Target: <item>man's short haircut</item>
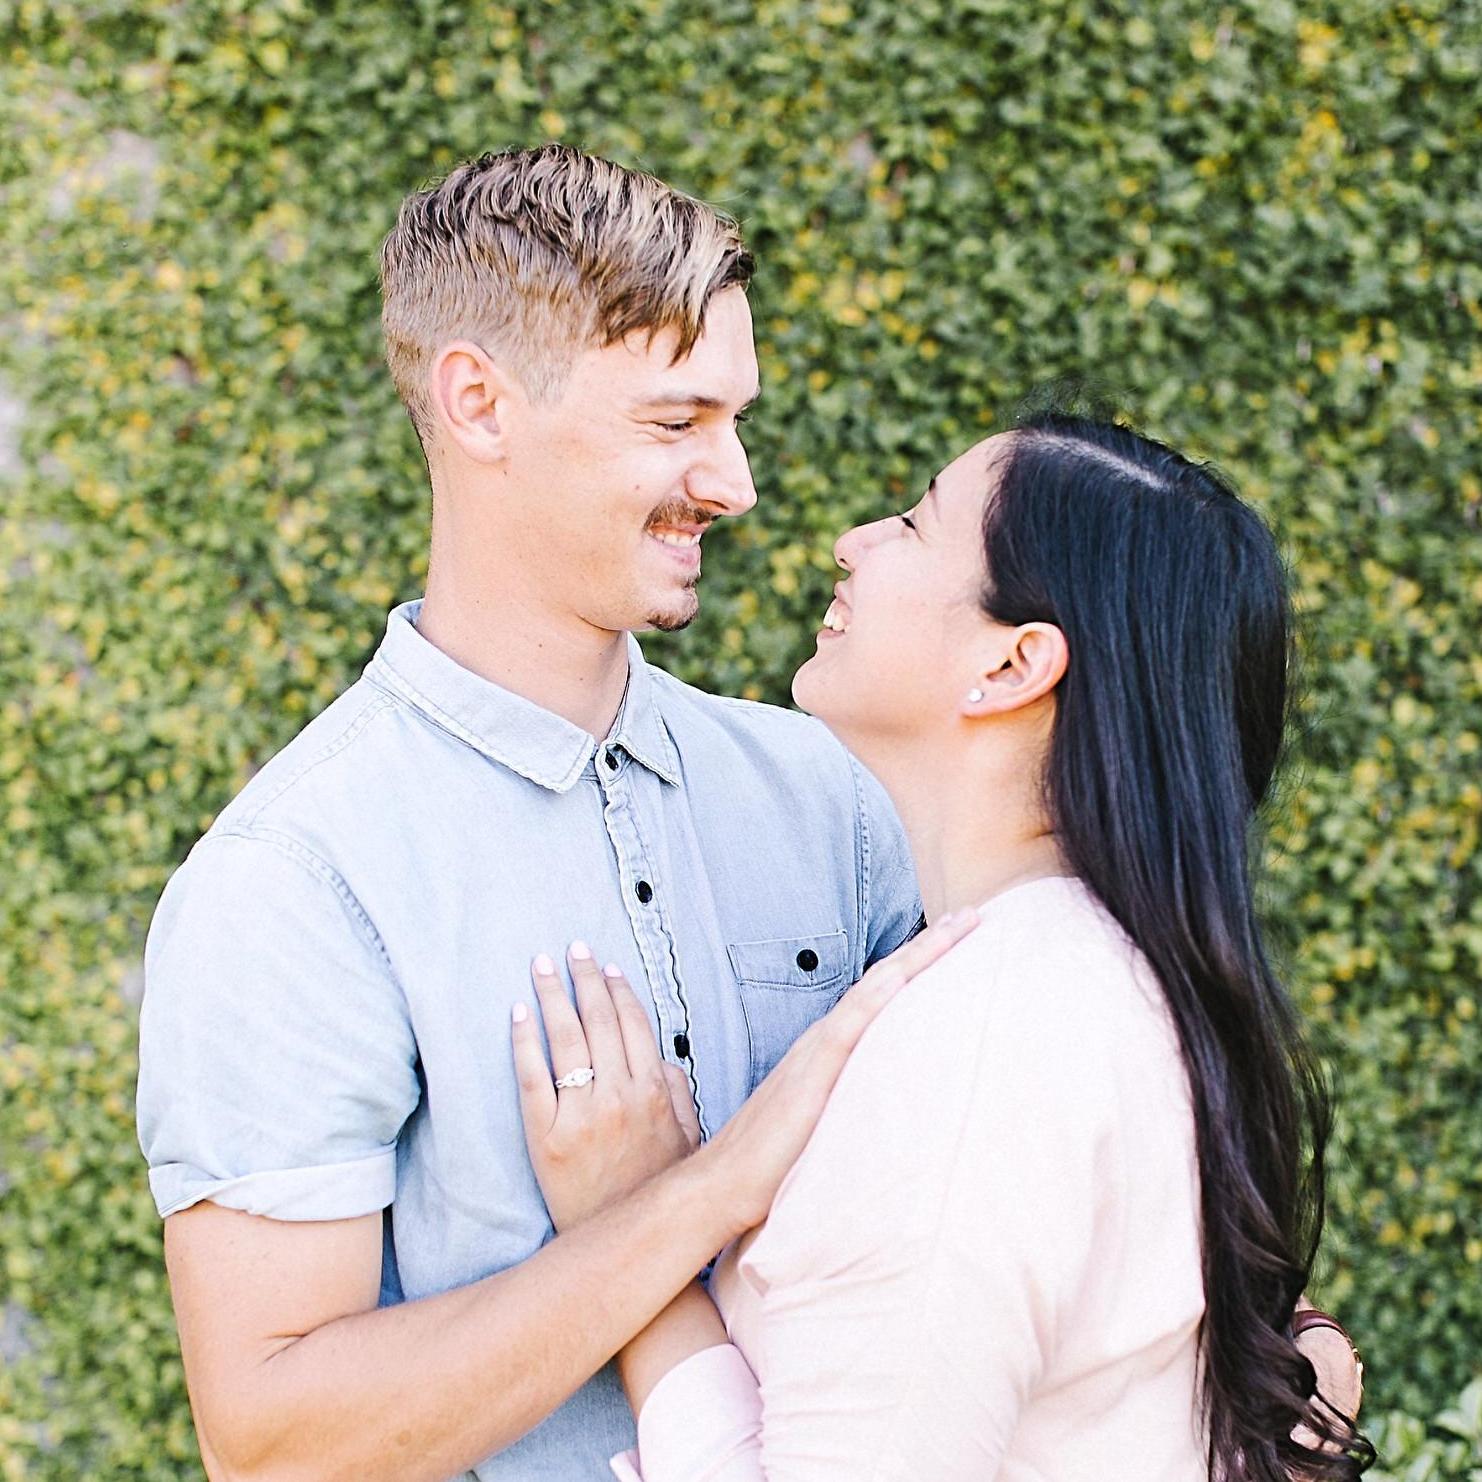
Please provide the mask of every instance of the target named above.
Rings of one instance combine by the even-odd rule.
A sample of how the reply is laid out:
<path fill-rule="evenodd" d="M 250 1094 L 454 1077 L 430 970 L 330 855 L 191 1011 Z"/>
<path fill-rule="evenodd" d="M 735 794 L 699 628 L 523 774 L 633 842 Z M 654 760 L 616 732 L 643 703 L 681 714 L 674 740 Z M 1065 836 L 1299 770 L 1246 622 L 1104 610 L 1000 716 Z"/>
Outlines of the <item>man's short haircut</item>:
<path fill-rule="evenodd" d="M 427 388 L 427 374 L 438 349 L 457 338 L 477 343 L 537 400 L 557 395 L 577 353 L 616 342 L 635 332 L 676 332 L 676 359 L 688 354 L 701 334 L 709 301 L 723 288 L 748 285 L 754 266 L 734 220 L 650 176 L 558 144 L 486 154 L 458 166 L 441 181 L 406 198 L 381 251 L 382 324 L 388 365 L 400 396 L 425 446 L 435 424 Z"/>

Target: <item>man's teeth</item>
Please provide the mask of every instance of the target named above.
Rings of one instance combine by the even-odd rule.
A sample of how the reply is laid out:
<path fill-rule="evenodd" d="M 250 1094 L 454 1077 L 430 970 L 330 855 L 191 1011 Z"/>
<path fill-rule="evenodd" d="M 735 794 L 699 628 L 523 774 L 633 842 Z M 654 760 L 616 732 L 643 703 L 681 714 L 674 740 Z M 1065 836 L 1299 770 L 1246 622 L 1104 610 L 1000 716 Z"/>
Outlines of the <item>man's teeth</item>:
<path fill-rule="evenodd" d="M 832 602 L 829 607 L 824 618 L 824 626 L 831 631 L 842 634 L 848 632 L 848 625 L 841 612 L 837 602 Z"/>
<path fill-rule="evenodd" d="M 676 546 L 693 546 L 699 543 L 701 536 L 697 533 L 687 533 L 659 530 L 652 530 L 651 534 L 655 539 L 667 545 Z"/>

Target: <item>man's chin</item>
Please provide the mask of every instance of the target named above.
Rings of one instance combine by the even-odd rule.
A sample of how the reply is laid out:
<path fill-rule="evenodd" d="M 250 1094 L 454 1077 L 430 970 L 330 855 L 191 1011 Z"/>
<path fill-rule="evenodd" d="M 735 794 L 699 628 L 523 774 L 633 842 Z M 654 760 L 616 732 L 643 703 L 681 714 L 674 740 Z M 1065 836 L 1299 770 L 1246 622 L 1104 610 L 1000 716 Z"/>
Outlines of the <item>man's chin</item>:
<path fill-rule="evenodd" d="M 671 605 L 650 614 L 645 624 L 647 628 L 668 633 L 680 631 L 689 626 L 699 614 L 699 599 L 692 589 L 687 591 Z"/>

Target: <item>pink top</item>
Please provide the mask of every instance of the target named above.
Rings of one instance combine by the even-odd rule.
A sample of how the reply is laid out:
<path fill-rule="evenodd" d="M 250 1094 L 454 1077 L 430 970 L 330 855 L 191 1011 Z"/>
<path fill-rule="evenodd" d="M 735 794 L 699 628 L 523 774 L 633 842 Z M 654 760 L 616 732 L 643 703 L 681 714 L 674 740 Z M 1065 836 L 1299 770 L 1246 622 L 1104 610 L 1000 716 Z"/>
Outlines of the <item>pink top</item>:
<path fill-rule="evenodd" d="M 732 1340 L 681 1363 L 655 1387 L 638 1420 L 639 1450 L 612 1461 L 624 1482 L 986 1482 L 1188 1482 L 1208 1475 L 1197 1405 L 1197 1330 L 1204 1307 L 1198 1236 L 1198 1176 L 1187 1084 L 1173 1028 L 1147 964 L 1079 881 L 1055 877 L 1012 888 L 982 908 L 982 924 L 882 1011 L 853 1054 L 803 1155 L 782 1185 L 769 1220 L 722 1256 L 711 1287 Z"/>

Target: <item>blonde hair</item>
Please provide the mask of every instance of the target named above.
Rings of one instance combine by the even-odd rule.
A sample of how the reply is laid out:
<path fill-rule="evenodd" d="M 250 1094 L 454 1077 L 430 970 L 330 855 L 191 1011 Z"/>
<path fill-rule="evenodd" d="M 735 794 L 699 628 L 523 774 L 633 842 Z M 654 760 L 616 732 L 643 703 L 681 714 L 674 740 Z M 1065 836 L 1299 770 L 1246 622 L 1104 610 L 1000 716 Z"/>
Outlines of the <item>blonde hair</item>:
<path fill-rule="evenodd" d="M 754 264 L 733 220 L 653 177 L 556 143 L 490 154 L 460 164 L 441 181 L 406 198 L 381 249 L 382 324 L 387 362 L 402 402 L 425 445 L 434 423 L 426 379 L 437 350 L 455 338 L 476 342 L 538 400 L 557 395 L 576 354 L 589 347 L 609 345 L 634 332 L 677 332 L 676 360 L 689 352 L 701 334 L 709 301 L 721 289 L 749 284 Z"/>

